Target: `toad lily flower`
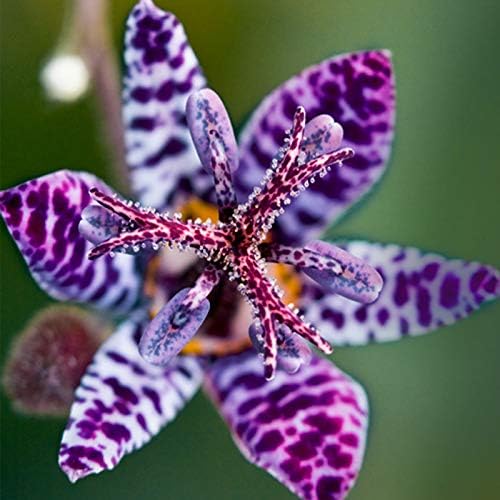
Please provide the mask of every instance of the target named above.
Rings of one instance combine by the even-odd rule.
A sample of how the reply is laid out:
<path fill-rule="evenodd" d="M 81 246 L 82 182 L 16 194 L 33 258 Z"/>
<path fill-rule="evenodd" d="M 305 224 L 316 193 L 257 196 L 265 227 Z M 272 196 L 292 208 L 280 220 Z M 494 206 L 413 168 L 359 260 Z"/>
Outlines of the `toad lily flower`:
<path fill-rule="evenodd" d="M 123 456 L 146 443 L 181 410 L 202 384 L 227 424 L 244 456 L 273 475 L 299 497 L 311 499 L 345 498 L 361 469 L 368 424 L 368 403 L 362 387 L 330 362 L 311 353 L 306 340 L 328 354 L 330 341 L 336 345 L 363 344 L 425 333 L 460 319 L 499 294 L 499 273 L 489 266 L 449 259 L 412 248 L 353 241 L 339 246 L 317 240 L 323 231 L 372 188 L 382 175 L 389 156 L 394 124 L 394 86 L 389 54 L 382 50 L 338 56 L 307 69 L 271 93 L 259 106 L 242 132 L 238 148 L 227 113 L 218 96 L 208 88 L 179 20 L 144 0 L 131 11 L 126 31 L 124 110 L 128 162 L 137 203 L 123 200 L 92 174 L 60 171 L 0 193 L 1 211 L 36 280 L 54 298 L 80 302 L 128 317 L 100 348 L 78 387 L 60 451 L 60 466 L 72 481 L 116 466 Z M 284 291 L 267 274 L 270 267 Z M 299 311 L 284 304 L 295 300 Z"/>

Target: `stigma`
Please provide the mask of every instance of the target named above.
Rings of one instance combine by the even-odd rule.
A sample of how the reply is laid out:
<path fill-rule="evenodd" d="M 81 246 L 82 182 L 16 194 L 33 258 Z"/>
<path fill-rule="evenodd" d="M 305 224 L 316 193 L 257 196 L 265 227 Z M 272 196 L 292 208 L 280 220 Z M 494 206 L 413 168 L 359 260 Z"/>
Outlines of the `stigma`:
<path fill-rule="evenodd" d="M 302 248 L 294 248 L 274 243 L 268 236 L 276 219 L 285 212 L 287 206 L 319 177 L 325 177 L 332 168 L 341 168 L 342 162 L 355 155 L 351 148 L 340 148 L 343 133 L 342 127 L 327 115 L 319 115 L 307 123 L 305 108 L 298 107 L 284 141 L 260 183 L 243 203 L 238 203 L 232 178 L 238 167 L 238 149 L 229 117 L 220 98 L 210 88 L 191 94 L 187 104 L 187 120 L 202 166 L 213 174 L 218 211 L 218 220 L 184 219 L 181 213 L 164 213 L 92 188 L 90 193 L 95 203 L 84 210 L 79 230 L 96 245 L 89 254 L 90 260 L 117 253 L 135 253 L 146 249 L 157 253 L 162 247 L 193 251 L 206 264 L 192 287 L 182 289 L 162 307 L 145 330 L 139 343 L 139 350 L 144 358 L 154 364 L 164 365 L 179 354 L 200 328 L 210 309 L 209 295 L 222 278 L 234 282 L 238 291 L 250 305 L 253 319 L 249 329 L 251 339 L 263 361 L 265 378 L 272 380 L 279 363 L 286 371 L 295 371 L 310 358 L 307 342 L 329 355 L 333 349 L 314 327 L 307 322 L 293 304 L 285 304 L 282 291 L 275 280 L 267 272 L 267 263 L 283 263 L 293 266 L 327 288 L 360 302 L 370 302 L 376 299 L 382 287 L 382 279 L 376 271 L 362 261 L 331 245 L 314 242 Z"/>

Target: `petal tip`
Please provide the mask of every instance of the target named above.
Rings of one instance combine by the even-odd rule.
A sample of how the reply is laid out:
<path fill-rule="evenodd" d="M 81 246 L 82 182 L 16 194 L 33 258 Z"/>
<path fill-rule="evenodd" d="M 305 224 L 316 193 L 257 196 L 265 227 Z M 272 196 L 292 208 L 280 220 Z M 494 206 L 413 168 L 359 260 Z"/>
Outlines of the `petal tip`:
<path fill-rule="evenodd" d="M 376 51 L 378 52 L 389 61 L 392 61 L 393 55 L 392 51 L 389 49 L 384 49 L 386 48 Z"/>
<path fill-rule="evenodd" d="M 139 4 L 137 5 L 139 6 L 150 12 L 158 12 L 162 13 L 163 11 L 152 1 L 154 0 L 140 0 Z"/>
<path fill-rule="evenodd" d="M 108 468 L 104 462 L 102 454 L 99 450 L 92 447 L 82 446 L 67 446 L 62 444 L 59 454 L 59 467 L 69 480 L 73 484 L 82 479 L 90 475 L 99 473 Z"/>
<path fill-rule="evenodd" d="M 81 479 L 82 479 L 92 474 L 101 472 L 101 471 L 105 469 L 95 470 L 88 470 L 84 471 L 72 469 L 67 467 L 61 466 L 61 469 L 72 484 L 74 484 Z"/>

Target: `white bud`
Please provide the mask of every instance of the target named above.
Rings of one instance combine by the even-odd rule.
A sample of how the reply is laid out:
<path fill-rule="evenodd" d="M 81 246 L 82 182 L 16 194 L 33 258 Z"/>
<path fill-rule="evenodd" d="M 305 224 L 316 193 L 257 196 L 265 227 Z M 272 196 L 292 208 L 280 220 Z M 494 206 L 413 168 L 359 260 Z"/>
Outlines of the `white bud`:
<path fill-rule="evenodd" d="M 76 101 L 85 94 L 89 87 L 90 77 L 89 71 L 84 61 L 80 56 L 73 54 L 57 54 L 48 61 L 42 69 L 40 79 L 45 91 L 49 98 L 57 101 L 68 102 Z"/>

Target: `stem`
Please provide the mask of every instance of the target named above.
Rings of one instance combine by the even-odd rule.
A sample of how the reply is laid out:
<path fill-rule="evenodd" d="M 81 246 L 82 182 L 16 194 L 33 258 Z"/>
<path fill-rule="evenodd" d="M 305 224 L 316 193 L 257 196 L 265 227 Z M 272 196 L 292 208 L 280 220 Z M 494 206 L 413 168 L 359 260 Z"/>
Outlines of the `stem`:
<path fill-rule="evenodd" d="M 79 47 L 92 75 L 96 101 L 104 136 L 108 149 L 113 170 L 113 179 L 118 188 L 127 195 L 129 189 L 129 174 L 126 162 L 123 124 L 121 106 L 121 86 L 117 59 L 111 39 L 109 17 L 109 0 L 74 0 L 74 28 L 78 35 Z"/>

